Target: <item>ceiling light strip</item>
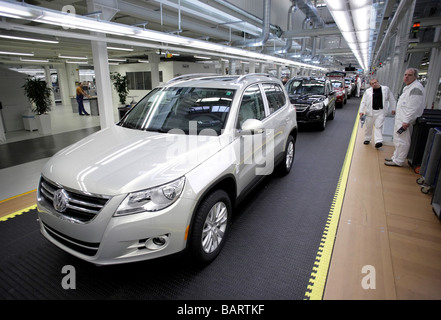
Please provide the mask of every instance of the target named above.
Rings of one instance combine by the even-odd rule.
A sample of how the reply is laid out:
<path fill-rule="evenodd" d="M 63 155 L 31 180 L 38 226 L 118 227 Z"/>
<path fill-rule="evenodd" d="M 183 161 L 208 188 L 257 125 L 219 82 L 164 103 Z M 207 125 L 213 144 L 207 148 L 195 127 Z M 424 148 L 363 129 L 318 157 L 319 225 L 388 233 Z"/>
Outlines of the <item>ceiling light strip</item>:
<path fill-rule="evenodd" d="M 25 4 L 18 4 L 7 2 L 0 2 L 0 16 L 5 15 L 11 12 L 23 19 L 35 21 L 42 23 L 57 25 L 67 29 L 79 29 L 89 31 L 127 36 L 151 41 L 198 48 L 224 54 L 256 59 L 260 59 L 269 63 L 283 64 L 287 66 L 297 66 L 322 70 L 327 70 L 324 68 L 311 65 L 250 51 L 189 38 L 166 34 L 163 33 L 115 23 L 103 21 L 98 21 L 87 17 L 75 16 L 61 12 Z"/>
<path fill-rule="evenodd" d="M 33 38 L 17 36 L 5 35 L 0 35 L 0 38 L 2 38 L 14 40 L 19 40 L 37 42 L 48 43 L 57 44 L 60 42 L 56 40 L 48 40 Z"/>

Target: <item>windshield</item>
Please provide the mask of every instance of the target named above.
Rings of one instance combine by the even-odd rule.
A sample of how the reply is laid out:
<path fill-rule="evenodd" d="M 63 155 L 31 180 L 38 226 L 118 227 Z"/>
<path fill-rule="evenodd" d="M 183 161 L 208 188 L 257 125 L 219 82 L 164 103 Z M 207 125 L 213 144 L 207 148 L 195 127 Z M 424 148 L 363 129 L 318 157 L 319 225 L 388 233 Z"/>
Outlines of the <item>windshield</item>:
<path fill-rule="evenodd" d="M 288 94 L 292 95 L 295 94 L 320 95 L 324 94 L 324 82 L 323 80 L 313 79 L 308 80 L 304 79 L 300 79 L 298 80 L 294 80 L 288 83 L 286 87 Z"/>
<path fill-rule="evenodd" d="M 228 116 L 235 91 L 230 89 L 204 88 L 182 87 L 155 88 L 135 106 L 128 113 L 118 124 L 123 127 L 142 130 L 161 132 L 169 132 L 170 130 L 177 129 L 174 133 L 197 134 L 213 134 L 214 131 L 218 136 L 224 127 L 226 120 Z M 213 129 L 209 130 L 202 131 L 205 129 Z"/>

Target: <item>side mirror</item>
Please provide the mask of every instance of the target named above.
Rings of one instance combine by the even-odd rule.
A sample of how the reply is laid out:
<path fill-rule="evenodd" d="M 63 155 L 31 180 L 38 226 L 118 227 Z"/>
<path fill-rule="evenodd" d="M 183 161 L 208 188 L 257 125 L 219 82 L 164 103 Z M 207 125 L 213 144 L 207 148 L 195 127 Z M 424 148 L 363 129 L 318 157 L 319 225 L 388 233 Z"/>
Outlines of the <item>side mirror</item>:
<path fill-rule="evenodd" d="M 254 134 L 263 133 L 264 131 L 264 129 L 263 122 L 259 120 L 255 119 L 248 119 L 242 124 L 241 129 L 241 134 Z"/>

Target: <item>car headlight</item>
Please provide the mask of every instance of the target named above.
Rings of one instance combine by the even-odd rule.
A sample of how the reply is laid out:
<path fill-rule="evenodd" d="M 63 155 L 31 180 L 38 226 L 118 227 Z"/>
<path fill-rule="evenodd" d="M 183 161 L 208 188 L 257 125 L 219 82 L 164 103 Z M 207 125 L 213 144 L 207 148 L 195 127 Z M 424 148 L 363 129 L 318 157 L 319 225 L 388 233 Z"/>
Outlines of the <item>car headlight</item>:
<path fill-rule="evenodd" d="M 312 104 L 310 108 L 311 111 L 315 110 L 319 110 L 323 109 L 324 104 L 323 102 L 319 102 L 321 103 Z"/>
<path fill-rule="evenodd" d="M 182 193 L 185 181 L 185 177 L 181 177 L 181 178 L 166 184 L 137 192 L 129 193 L 117 209 L 115 216 L 119 216 L 138 213 L 147 211 L 152 212 L 166 208 L 176 201 Z"/>

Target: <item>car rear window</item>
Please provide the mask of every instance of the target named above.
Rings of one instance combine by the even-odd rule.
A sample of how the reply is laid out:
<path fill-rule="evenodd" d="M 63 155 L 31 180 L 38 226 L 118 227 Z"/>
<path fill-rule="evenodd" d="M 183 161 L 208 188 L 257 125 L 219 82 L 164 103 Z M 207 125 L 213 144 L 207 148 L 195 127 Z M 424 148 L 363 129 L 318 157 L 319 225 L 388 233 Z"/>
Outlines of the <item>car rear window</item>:
<path fill-rule="evenodd" d="M 324 80 L 318 79 L 301 79 L 297 80 L 294 80 L 288 83 L 286 87 L 288 94 L 310 94 L 308 95 L 320 94 L 320 95 L 324 94 Z"/>

